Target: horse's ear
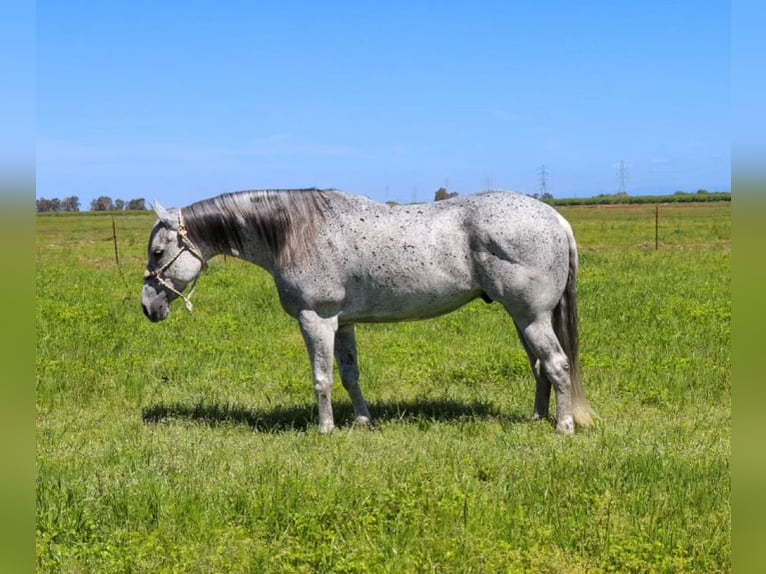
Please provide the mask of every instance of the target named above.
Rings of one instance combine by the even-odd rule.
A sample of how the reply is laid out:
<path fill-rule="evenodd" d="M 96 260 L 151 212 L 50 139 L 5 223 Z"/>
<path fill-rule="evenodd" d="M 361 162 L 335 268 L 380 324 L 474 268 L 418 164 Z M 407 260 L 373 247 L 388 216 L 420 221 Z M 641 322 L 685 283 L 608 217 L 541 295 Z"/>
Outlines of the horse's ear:
<path fill-rule="evenodd" d="M 161 222 L 170 227 L 175 227 L 177 224 L 177 220 L 171 215 L 170 211 L 166 209 L 156 201 L 155 201 L 153 205 L 153 209 Z"/>

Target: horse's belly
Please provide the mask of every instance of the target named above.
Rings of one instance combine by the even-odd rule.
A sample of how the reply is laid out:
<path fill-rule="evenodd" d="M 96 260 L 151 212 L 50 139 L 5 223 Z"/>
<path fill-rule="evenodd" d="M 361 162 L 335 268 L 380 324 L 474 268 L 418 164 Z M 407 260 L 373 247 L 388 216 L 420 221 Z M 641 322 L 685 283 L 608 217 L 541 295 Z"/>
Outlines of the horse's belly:
<path fill-rule="evenodd" d="M 452 284 L 447 288 L 432 288 L 426 289 L 416 286 L 379 286 L 373 289 L 355 289 L 347 290 L 347 296 L 339 317 L 342 322 L 391 322 L 426 319 L 442 315 L 455 310 L 481 295 L 481 290 L 467 285 Z"/>
<path fill-rule="evenodd" d="M 444 242 L 427 241 L 422 236 L 419 248 L 414 248 L 415 237 L 395 238 L 391 237 L 389 241 L 382 241 L 366 251 L 369 255 L 350 262 L 342 274 L 342 282 L 345 288 L 344 302 L 340 318 L 352 322 L 387 322 L 424 319 L 441 315 L 452 311 L 481 295 L 481 289 L 476 280 L 467 248 L 454 240 L 449 248 Z"/>

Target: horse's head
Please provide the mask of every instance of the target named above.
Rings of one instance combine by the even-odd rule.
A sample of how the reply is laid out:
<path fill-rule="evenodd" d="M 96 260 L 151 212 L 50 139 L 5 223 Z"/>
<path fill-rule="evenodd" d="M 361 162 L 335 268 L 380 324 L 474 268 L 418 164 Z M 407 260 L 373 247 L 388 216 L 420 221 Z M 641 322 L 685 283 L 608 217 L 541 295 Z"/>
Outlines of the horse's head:
<path fill-rule="evenodd" d="M 170 303 L 178 297 L 184 298 L 187 309 L 191 310 L 191 291 L 188 296 L 182 294 L 189 284 L 195 284 L 205 264 L 204 257 L 196 245 L 189 238 L 179 209 L 167 210 L 155 202 L 154 209 L 159 218 L 151 232 L 148 249 L 148 262 L 144 277 L 144 284 L 141 297 L 143 312 L 151 321 L 156 322 L 166 319 L 170 312 Z"/>

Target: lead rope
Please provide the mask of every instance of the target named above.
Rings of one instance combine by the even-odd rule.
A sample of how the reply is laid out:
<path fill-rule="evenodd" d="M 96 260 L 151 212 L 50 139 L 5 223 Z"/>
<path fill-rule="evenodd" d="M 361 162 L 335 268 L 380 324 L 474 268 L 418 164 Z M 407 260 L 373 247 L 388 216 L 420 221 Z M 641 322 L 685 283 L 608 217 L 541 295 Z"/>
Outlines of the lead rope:
<path fill-rule="evenodd" d="M 184 300 L 185 307 L 191 313 L 193 309 L 191 298 L 196 288 L 198 278 L 195 278 L 192 284 L 192 287 L 188 295 L 185 294 L 176 290 L 172 284 L 161 276 L 157 275 L 155 278 L 166 288 L 174 293 Z"/>
<path fill-rule="evenodd" d="M 179 228 L 178 232 L 182 241 L 189 251 L 201 261 L 202 265 L 202 269 L 204 269 L 206 265 L 203 255 L 197 247 L 188 236 L 187 230 L 183 220 L 182 209 L 179 209 L 178 213 L 179 217 Z M 196 288 L 201 271 L 194 280 L 192 284 L 192 288 L 189 292 L 188 296 L 181 294 L 188 312 L 192 312 L 193 306 L 191 298 Z"/>

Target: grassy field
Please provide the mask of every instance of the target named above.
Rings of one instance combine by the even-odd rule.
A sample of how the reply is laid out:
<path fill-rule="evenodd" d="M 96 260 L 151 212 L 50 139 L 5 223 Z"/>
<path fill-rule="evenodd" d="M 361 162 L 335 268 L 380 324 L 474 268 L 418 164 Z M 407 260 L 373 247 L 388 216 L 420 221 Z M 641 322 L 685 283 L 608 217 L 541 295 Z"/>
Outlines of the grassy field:
<path fill-rule="evenodd" d="M 297 324 L 282 312 L 268 274 L 237 260 L 215 259 L 199 283 L 192 315 L 177 303 L 168 322 L 152 325 L 140 312 L 139 295 L 152 214 L 116 215 L 121 267 L 115 265 L 110 216 L 58 215 L 37 217 L 37 569 L 41 572 L 461 572 L 726 572 L 730 570 L 730 258 L 730 204 L 660 207 L 660 250 L 655 250 L 655 207 L 560 208 L 573 225 L 581 248 L 580 302 L 583 381 L 600 418 L 597 427 L 568 438 L 556 434 L 551 423 L 531 421 L 535 385 L 512 325 L 500 306 L 476 302 L 444 318 L 415 323 L 358 327 L 363 387 L 378 425 L 376 431 L 351 427 L 351 408 L 340 383 L 335 390 L 337 432 L 328 437 L 317 434 L 309 365 Z"/>

